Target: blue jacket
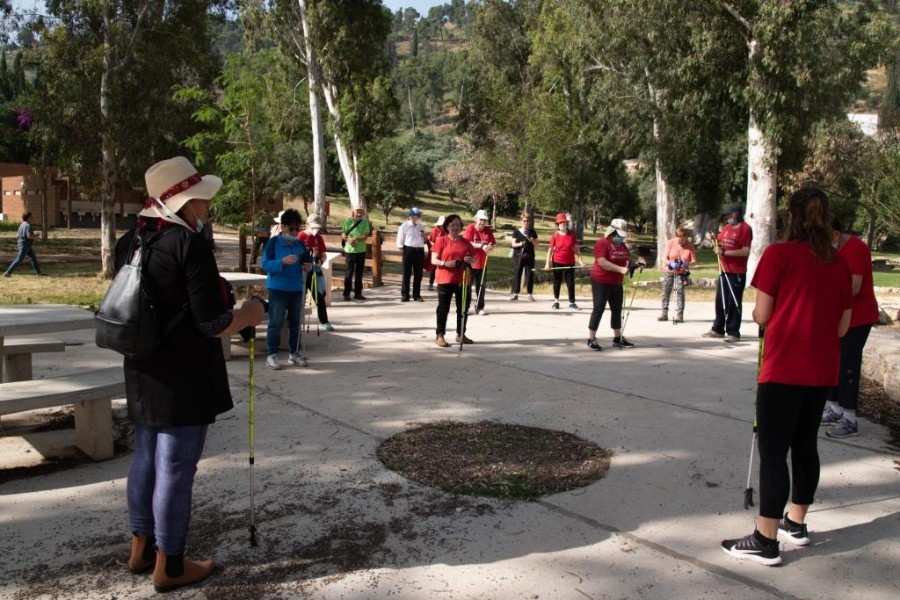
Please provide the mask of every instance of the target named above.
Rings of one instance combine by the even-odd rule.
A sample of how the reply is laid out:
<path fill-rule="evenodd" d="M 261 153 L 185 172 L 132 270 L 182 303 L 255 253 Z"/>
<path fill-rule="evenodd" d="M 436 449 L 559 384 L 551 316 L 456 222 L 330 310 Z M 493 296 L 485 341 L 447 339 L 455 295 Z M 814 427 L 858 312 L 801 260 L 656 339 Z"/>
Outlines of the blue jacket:
<path fill-rule="evenodd" d="M 303 291 L 306 274 L 302 268 L 303 263 L 310 263 L 309 254 L 303 242 L 298 240 L 289 245 L 280 234 L 269 239 L 265 247 L 262 258 L 262 266 L 267 273 L 267 288 L 277 290 L 294 292 Z M 284 265 L 282 259 L 290 254 L 298 257 L 298 262 L 290 265 Z"/>

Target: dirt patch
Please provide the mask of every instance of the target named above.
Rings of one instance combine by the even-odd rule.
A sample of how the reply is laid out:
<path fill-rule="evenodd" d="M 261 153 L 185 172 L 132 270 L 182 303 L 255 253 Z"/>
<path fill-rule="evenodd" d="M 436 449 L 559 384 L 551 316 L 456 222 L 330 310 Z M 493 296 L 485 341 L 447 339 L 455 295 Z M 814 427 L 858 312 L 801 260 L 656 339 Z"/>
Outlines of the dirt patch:
<path fill-rule="evenodd" d="M 542 496 L 586 486 L 604 477 L 610 466 L 612 452 L 573 434 L 554 430 L 484 421 L 476 423 L 442 421 L 413 428 L 392 437 L 378 447 L 377 456 L 384 465 L 416 482 L 437 487 L 447 492 L 501 498 L 532 500 Z"/>
<path fill-rule="evenodd" d="M 871 380 L 863 378 L 860 385 L 858 415 L 873 422 L 886 426 L 889 431 L 887 446 L 893 452 L 900 453 L 900 403 L 889 397 L 881 385 Z"/>

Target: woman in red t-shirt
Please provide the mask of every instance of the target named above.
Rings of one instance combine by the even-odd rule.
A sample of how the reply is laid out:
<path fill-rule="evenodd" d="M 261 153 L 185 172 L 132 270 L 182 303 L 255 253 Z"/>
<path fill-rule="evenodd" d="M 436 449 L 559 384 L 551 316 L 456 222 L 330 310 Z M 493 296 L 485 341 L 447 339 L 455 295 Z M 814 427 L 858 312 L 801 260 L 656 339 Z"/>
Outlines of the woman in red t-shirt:
<path fill-rule="evenodd" d="M 688 277 L 690 267 L 697 263 L 695 250 L 683 227 L 677 227 L 675 233 L 675 237 L 669 240 L 664 251 L 664 267 L 662 291 L 662 311 L 657 321 L 668 321 L 668 310 L 671 293 L 674 286 L 676 297 L 676 311 L 674 322 L 679 323 L 683 322 L 683 317 L 685 302 L 684 288 Z"/>
<path fill-rule="evenodd" d="M 470 242 L 461 236 L 462 221 L 459 215 L 453 214 L 446 217 L 443 227 L 446 235 L 439 237 L 435 242 L 431 253 L 432 263 L 435 267 L 438 290 L 438 305 L 436 311 L 437 320 L 435 344 L 440 347 L 449 347 L 445 339 L 447 319 L 451 301 L 455 295 L 457 312 L 456 318 L 457 342 L 472 343 L 463 330 L 463 315 L 468 311 L 471 299 L 471 279 L 467 276 L 468 280 L 465 291 L 462 284 L 465 269 L 470 269 L 475 260 L 474 255 L 475 250 Z M 465 295 L 465 306 L 463 307 L 463 295 Z"/>
<path fill-rule="evenodd" d="M 822 416 L 821 424 L 830 427 L 825 432 L 828 437 L 843 438 L 858 435 L 857 411 L 859 385 L 864 347 L 872 327 L 878 320 L 879 310 L 874 291 L 871 254 L 867 245 L 856 236 L 845 233 L 840 221 L 835 219 L 832 224 L 833 233 L 839 256 L 847 263 L 851 271 L 853 296 L 851 321 L 848 332 L 841 340 L 840 376 L 838 386 L 832 389 L 827 407 Z"/>
<path fill-rule="evenodd" d="M 560 309 L 559 300 L 561 285 L 564 277 L 567 286 L 570 309 L 579 309 L 575 301 L 575 276 L 574 272 L 576 257 L 580 266 L 584 266 L 576 234 L 569 229 L 568 220 L 565 213 L 558 213 L 555 219 L 558 230 L 553 233 L 549 241 L 547 259 L 545 269 L 553 268 L 553 286 L 554 302 L 550 308 Z"/>
<path fill-rule="evenodd" d="M 625 242 L 627 235 L 627 223 L 622 219 L 614 219 L 604 232 L 604 237 L 598 240 L 594 248 L 594 263 L 591 274 L 593 308 L 589 322 L 589 336 L 587 342 L 588 348 L 597 351 L 603 350 L 596 339 L 596 333 L 605 308 L 608 302 L 611 312 L 610 324 L 614 332 L 613 345 L 622 348 L 630 348 L 635 346 L 622 335 L 622 310 L 624 297 L 623 284 L 624 276 L 628 274 L 631 261 L 630 251 Z"/>
<path fill-rule="evenodd" d="M 753 318 L 766 332 L 757 386 L 756 415 L 760 461 L 760 504 L 756 531 L 744 538 L 724 540 L 720 546 L 730 555 L 768 565 L 781 564 L 778 539 L 801 547 L 809 543 L 805 518 L 818 484 L 820 467 L 817 445 L 817 435 L 822 412 L 830 390 L 838 381 L 840 358 L 840 338 L 848 331 L 851 315 L 851 271 L 832 246 L 831 216 L 827 196 L 817 188 L 802 188 L 788 199 L 786 242 L 770 245 L 761 257 L 752 282 L 757 291 Z M 787 512 L 782 513 L 790 497 L 791 503 Z M 791 469 L 787 464 L 788 450 L 791 458 Z"/>
<path fill-rule="evenodd" d="M 429 259 L 426 263 L 426 268 L 429 272 L 429 278 L 428 291 L 434 291 L 434 284 L 436 273 L 436 268 L 431 262 L 430 258 L 432 249 L 437 239 L 445 234 L 443 227 L 445 220 L 445 216 L 440 216 L 437 220 L 434 227 L 430 232 L 428 241 L 426 243 L 428 247 L 428 255 Z"/>
<path fill-rule="evenodd" d="M 314 267 L 306 274 L 306 289 L 311 293 L 314 288 L 317 296 L 313 299 L 317 308 L 317 315 L 323 329 L 327 331 L 333 331 L 334 327 L 330 324 L 327 313 L 326 300 L 326 291 L 324 287 L 324 277 L 322 276 L 321 265 L 326 255 L 326 245 L 323 238 L 320 234 L 321 222 L 318 216 L 314 214 L 307 219 L 305 231 L 299 233 L 298 237 L 310 252 Z M 316 285 L 313 287 L 313 277 L 316 277 Z"/>

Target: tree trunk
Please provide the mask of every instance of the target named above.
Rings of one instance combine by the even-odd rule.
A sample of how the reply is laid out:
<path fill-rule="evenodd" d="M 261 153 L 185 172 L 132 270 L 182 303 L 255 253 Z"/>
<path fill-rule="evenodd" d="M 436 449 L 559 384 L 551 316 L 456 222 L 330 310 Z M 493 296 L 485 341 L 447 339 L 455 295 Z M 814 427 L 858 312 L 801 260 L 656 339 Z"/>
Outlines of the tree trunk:
<path fill-rule="evenodd" d="M 325 130 L 321 106 L 319 100 L 319 90 L 322 83 L 317 61 L 310 42 L 310 29 L 306 11 L 306 0 L 298 0 L 304 37 L 304 46 L 303 50 L 307 63 L 309 105 L 310 109 L 314 167 L 314 211 L 324 225 L 327 233 L 327 223 L 325 211 L 325 190 L 326 186 L 325 157 Z"/>
<path fill-rule="evenodd" d="M 100 195 L 101 229 L 101 245 L 100 250 L 102 270 L 102 276 L 106 278 L 112 278 L 114 271 L 113 249 L 115 244 L 115 222 L 114 201 L 116 182 L 116 168 L 114 144 L 109 130 L 111 121 L 109 95 L 110 77 L 113 59 L 112 55 L 113 51 L 107 26 L 105 32 L 103 66 L 100 84 L 101 150 L 101 184 Z"/>
<path fill-rule="evenodd" d="M 667 183 L 657 160 L 655 163 L 656 183 L 657 256 L 656 261 L 657 268 L 662 268 L 665 258 L 665 249 L 667 242 L 675 235 L 675 207 L 668 190 Z M 656 123 L 653 128 L 656 130 Z"/>
<path fill-rule="evenodd" d="M 358 157 L 355 151 L 346 144 L 341 136 L 339 124 L 341 116 L 336 103 L 337 93 L 333 86 L 323 82 L 322 89 L 329 111 L 335 123 L 333 135 L 339 161 L 347 188 L 351 207 L 353 209 L 365 207 L 360 196 L 360 186 L 358 166 Z"/>
<path fill-rule="evenodd" d="M 872 206 L 866 209 L 869 220 L 868 219 L 867 236 L 867 244 L 872 251 L 877 250 L 876 246 L 877 238 L 876 240 L 877 228 L 877 212 Z"/>
<path fill-rule="evenodd" d="M 410 121 L 411 129 L 415 135 L 416 129 L 415 119 L 411 92 L 411 87 L 407 81 L 407 88 L 408 102 L 410 117 Z"/>
<path fill-rule="evenodd" d="M 755 110 L 751 106 L 748 129 L 748 170 L 747 203 L 744 218 L 751 227 L 753 235 L 747 273 L 748 281 L 752 280 L 752 276 L 765 248 L 776 240 L 776 223 L 777 149 L 761 130 L 756 120 Z"/>

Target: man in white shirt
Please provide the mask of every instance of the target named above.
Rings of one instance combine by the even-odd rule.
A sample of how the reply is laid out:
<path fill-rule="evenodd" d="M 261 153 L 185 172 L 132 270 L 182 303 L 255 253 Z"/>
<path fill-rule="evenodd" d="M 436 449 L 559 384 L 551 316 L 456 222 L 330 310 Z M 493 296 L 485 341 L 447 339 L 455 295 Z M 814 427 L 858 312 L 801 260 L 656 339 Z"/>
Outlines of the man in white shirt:
<path fill-rule="evenodd" d="M 421 284 L 423 273 L 426 240 L 424 228 L 421 222 L 422 211 L 415 207 L 408 210 L 408 220 L 399 226 L 397 236 L 397 246 L 402 252 L 403 275 L 401 293 L 401 302 L 410 302 L 410 282 L 411 276 L 413 281 L 412 290 L 412 299 L 419 302 L 425 302 L 421 295 Z"/>

